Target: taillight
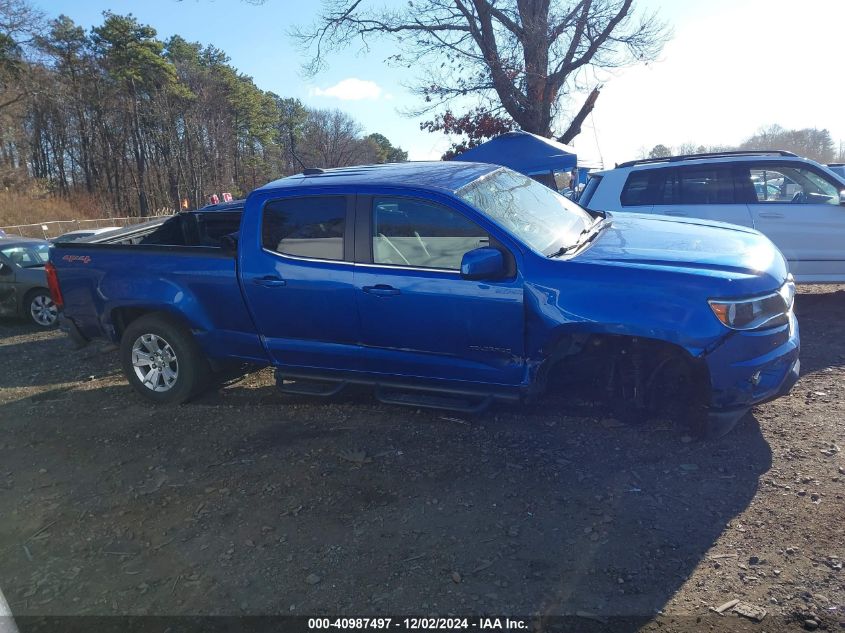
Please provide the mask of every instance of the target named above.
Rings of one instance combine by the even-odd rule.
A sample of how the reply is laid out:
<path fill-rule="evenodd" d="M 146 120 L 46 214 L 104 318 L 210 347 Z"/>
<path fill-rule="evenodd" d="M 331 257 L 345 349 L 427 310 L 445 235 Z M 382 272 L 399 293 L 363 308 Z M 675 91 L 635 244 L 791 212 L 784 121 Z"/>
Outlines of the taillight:
<path fill-rule="evenodd" d="M 48 287 L 53 301 L 60 310 L 63 306 L 63 301 L 56 268 L 50 261 L 45 265 L 45 269 Z"/>

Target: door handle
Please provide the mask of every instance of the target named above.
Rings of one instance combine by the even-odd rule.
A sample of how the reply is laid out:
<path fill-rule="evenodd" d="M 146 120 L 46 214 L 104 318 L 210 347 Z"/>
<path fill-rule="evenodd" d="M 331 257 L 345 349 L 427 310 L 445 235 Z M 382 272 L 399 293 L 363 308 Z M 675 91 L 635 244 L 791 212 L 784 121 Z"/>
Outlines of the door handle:
<path fill-rule="evenodd" d="M 683 217 L 687 216 L 687 213 L 682 211 L 672 210 L 667 210 L 665 213 L 666 215 L 671 216 Z"/>
<path fill-rule="evenodd" d="M 400 290 L 391 286 L 382 284 L 379 284 L 374 286 L 364 286 L 362 289 L 364 292 L 378 296 L 389 296 L 396 295 L 400 294 Z"/>
<path fill-rule="evenodd" d="M 775 212 L 760 212 L 758 213 L 759 217 L 768 218 L 784 218 L 784 214 L 783 213 Z"/>
<path fill-rule="evenodd" d="M 286 285 L 286 281 L 278 277 L 274 276 L 266 276 L 264 277 L 259 277 L 253 278 L 253 284 L 266 287 L 280 287 Z"/>

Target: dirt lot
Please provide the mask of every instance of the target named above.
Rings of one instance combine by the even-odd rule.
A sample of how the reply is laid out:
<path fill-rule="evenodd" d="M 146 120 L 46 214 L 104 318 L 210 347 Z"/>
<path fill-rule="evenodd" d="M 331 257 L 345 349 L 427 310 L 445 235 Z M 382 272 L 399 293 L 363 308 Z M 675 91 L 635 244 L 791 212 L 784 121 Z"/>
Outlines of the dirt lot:
<path fill-rule="evenodd" d="M 0 587 L 15 614 L 511 614 L 526 615 L 575 614 L 573 621 L 598 630 L 754 630 L 845 629 L 845 453 L 845 290 L 839 287 L 806 288 L 797 300 L 802 334 L 803 377 L 790 396 L 754 409 L 729 436 L 713 442 L 691 441 L 663 422 L 628 428 L 571 394 L 559 393 L 534 407 L 498 407 L 477 418 L 385 406 L 362 394 L 332 403 L 277 394 L 267 370 L 176 409 L 156 408 L 136 397 L 118 371 L 116 353 L 92 347 L 73 352 L 62 335 L 7 321 L 0 325 Z M 733 598 L 767 610 L 760 624 L 728 611 L 723 617 L 708 610 Z"/>

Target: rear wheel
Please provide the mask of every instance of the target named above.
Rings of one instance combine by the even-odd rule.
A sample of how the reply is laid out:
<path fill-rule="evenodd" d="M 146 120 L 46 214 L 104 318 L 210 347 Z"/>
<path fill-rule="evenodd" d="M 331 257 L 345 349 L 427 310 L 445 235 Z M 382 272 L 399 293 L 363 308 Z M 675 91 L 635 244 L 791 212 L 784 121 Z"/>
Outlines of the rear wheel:
<path fill-rule="evenodd" d="M 25 302 L 27 316 L 32 323 L 41 328 L 50 328 L 56 325 L 58 316 L 58 308 L 53 301 L 49 292 L 45 289 L 39 289 L 30 292 L 27 296 Z"/>
<path fill-rule="evenodd" d="M 150 314 L 133 321 L 126 329 L 121 340 L 120 352 L 124 373 L 135 390 L 147 399 L 160 404 L 181 404 L 200 392 L 207 385 L 210 372 L 208 363 L 190 332 L 175 320 L 162 314 Z"/>

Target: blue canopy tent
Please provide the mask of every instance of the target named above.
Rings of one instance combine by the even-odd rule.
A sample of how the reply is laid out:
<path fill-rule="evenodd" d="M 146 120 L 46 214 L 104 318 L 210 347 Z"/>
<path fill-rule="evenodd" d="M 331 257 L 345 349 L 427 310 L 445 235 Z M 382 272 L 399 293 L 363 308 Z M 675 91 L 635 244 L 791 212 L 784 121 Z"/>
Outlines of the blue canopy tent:
<path fill-rule="evenodd" d="M 512 131 L 494 138 L 457 156 L 454 160 L 498 164 L 532 177 L 541 182 L 556 189 L 554 177 L 555 172 L 569 172 L 577 167 L 577 158 L 575 148 L 544 137 L 521 131 Z"/>

